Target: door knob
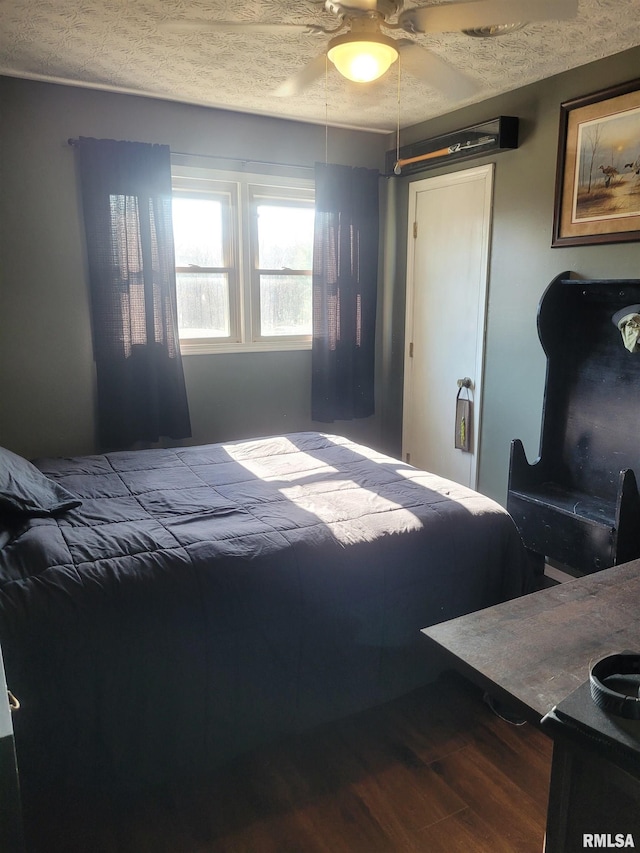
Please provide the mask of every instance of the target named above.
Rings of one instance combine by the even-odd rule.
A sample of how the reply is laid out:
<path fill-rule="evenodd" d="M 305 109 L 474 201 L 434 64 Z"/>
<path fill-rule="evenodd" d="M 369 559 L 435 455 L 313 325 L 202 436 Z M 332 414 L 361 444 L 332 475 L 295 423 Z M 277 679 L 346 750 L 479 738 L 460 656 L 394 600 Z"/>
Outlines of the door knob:
<path fill-rule="evenodd" d="M 473 389 L 473 382 L 471 378 L 465 377 L 457 380 L 457 384 L 458 388 L 462 388 Z"/>

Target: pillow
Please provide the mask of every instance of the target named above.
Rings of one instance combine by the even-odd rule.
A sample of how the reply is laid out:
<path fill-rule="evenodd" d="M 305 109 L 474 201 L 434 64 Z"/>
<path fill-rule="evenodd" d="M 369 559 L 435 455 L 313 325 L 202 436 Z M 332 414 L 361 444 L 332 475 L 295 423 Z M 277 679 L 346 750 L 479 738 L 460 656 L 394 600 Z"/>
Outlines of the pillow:
<path fill-rule="evenodd" d="M 81 501 L 63 487 L 48 478 L 29 461 L 6 449 L 0 447 L 0 510 L 10 513 L 17 513 L 31 517 L 46 517 L 61 513 L 80 505 Z"/>

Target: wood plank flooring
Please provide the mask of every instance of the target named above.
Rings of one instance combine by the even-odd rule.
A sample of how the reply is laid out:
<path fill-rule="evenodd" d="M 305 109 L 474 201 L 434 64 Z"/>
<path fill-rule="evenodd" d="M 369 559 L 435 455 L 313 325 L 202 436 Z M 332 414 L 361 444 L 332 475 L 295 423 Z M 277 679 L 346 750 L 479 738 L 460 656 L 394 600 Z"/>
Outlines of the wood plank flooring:
<path fill-rule="evenodd" d="M 437 682 L 390 704 L 261 749 L 234 762 L 214 779 L 188 790 L 158 792 L 136 800 L 116 801 L 107 797 L 99 804 L 87 804 L 80 793 L 66 794 L 66 801 L 51 801 L 27 815 L 30 853 L 305 853 L 542 853 L 552 746 L 549 739 L 532 725 L 513 726 L 494 715 L 483 702 L 479 691 L 459 677 L 449 673 Z"/>

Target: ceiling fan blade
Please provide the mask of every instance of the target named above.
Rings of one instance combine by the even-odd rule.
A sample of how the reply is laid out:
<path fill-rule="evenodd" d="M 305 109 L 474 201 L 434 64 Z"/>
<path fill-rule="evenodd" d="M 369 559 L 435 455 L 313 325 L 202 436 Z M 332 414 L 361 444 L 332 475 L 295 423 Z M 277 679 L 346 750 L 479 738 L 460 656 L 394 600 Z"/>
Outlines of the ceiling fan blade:
<path fill-rule="evenodd" d="M 202 32 L 207 30 L 225 32 L 259 32 L 275 34 L 282 33 L 307 33 L 312 31 L 314 25 L 304 24 L 286 23 L 215 21 L 191 19 L 186 20 L 163 21 L 158 25 L 163 29 L 178 32 Z"/>
<path fill-rule="evenodd" d="M 577 16 L 578 0 L 472 0 L 472 2 L 448 3 L 409 9 L 401 13 L 398 22 L 401 28 L 409 32 L 427 33 L 436 32 L 452 32 L 478 28 L 494 25 L 545 20 L 566 20 Z"/>
<path fill-rule="evenodd" d="M 377 11 L 377 0 L 345 0 L 345 2 L 339 2 L 339 5 L 348 12 L 353 11 L 365 12 L 372 11 Z"/>
<path fill-rule="evenodd" d="M 322 53 L 317 56 L 299 71 L 297 72 L 277 88 L 274 94 L 279 97 L 289 97 L 294 96 L 300 93 L 325 74 L 327 63 L 326 53 Z"/>
<path fill-rule="evenodd" d="M 456 100 L 463 100 L 476 94 L 478 90 L 477 84 L 469 77 L 420 45 L 408 39 L 399 39 L 396 43 L 400 51 L 401 61 L 401 69 L 406 71 L 419 78 L 424 80 L 447 96 Z"/>

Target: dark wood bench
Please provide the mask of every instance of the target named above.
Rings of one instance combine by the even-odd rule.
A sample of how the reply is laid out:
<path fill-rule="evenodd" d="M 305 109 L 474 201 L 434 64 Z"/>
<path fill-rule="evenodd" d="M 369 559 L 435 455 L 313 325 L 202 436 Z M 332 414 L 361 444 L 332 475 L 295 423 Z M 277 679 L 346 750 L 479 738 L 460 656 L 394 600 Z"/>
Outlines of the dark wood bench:
<path fill-rule="evenodd" d="M 640 557 L 640 502 L 635 473 L 640 470 L 640 352 L 629 352 L 612 318 L 616 312 L 640 302 L 640 280 L 578 280 L 566 272 L 554 279 L 544 293 L 538 308 L 538 334 L 547 358 L 547 367 L 539 457 L 529 465 L 520 439 L 512 441 L 507 504 L 525 544 L 541 567 L 547 557 L 586 574 Z"/>

